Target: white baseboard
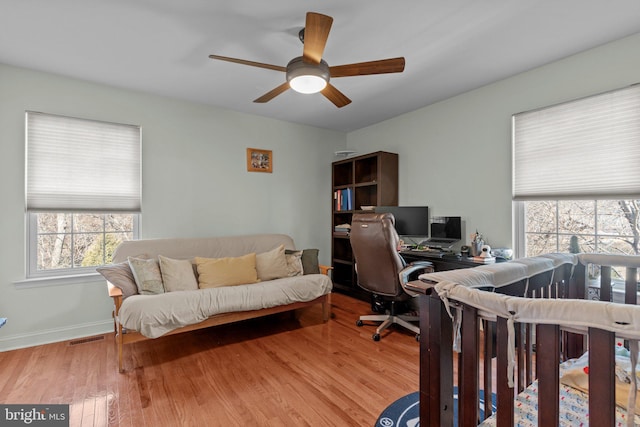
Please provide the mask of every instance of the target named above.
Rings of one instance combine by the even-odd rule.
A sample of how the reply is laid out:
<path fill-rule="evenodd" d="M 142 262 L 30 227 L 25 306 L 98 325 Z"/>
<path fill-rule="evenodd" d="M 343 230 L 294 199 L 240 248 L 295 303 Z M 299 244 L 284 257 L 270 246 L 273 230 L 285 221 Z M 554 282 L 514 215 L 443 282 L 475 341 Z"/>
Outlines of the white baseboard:
<path fill-rule="evenodd" d="M 30 347 L 97 335 L 113 332 L 113 321 L 111 320 L 97 322 L 39 331 L 32 333 L 9 336 L 0 338 L 0 352 Z"/>

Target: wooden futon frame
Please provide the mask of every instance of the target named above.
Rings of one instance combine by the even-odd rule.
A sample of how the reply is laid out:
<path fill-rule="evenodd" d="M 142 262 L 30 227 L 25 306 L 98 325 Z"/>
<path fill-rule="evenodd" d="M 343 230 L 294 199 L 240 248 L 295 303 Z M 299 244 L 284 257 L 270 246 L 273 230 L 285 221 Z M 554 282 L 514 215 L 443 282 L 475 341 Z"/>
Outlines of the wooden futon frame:
<path fill-rule="evenodd" d="M 322 304 L 322 320 L 325 322 L 329 320 L 331 309 L 331 294 L 327 294 L 307 302 L 299 302 L 281 306 L 256 310 L 224 313 L 212 316 L 202 322 L 182 327 L 162 335 L 165 336 L 202 329 L 270 315 L 278 313 L 300 309 L 318 304 Z M 118 368 L 120 373 L 124 372 L 123 349 L 124 345 L 140 341 L 151 339 L 135 331 L 126 330 L 118 321 L 118 315 L 123 299 L 122 290 L 107 281 L 109 296 L 113 298 L 114 306 L 113 316 L 114 320 L 114 325 L 117 347 Z M 319 265 L 321 273 L 327 275 L 331 267 Z"/>

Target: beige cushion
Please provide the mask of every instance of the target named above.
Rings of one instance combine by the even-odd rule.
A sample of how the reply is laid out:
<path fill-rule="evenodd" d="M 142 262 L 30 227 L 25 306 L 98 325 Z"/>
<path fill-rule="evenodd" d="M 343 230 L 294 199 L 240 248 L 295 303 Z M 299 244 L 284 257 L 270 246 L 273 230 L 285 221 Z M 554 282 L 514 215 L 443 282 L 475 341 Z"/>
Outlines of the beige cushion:
<path fill-rule="evenodd" d="M 287 262 L 285 256 L 285 249 L 284 245 L 281 245 L 270 251 L 261 253 L 256 255 L 256 267 L 258 279 L 262 281 L 266 281 L 289 276 L 288 275 L 288 271 Z"/>
<path fill-rule="evenodd" d="M 208 288 L 255 283 L 259 281 L 257 276 L 256 263 L 256 253 L 251 253 L 240 257 L 208 258 L 196 257 L 195 262 L 197 266 L 199 286 L 201 288 Z"/>
<path fill-rule="evenodd" d="M 303 251 L 293 251 L 287 250 L 285 253 L 285 257 L 287 264 L 287 277 L 299 276 L 303 275 L 303 266 L 301 258 L 302 258 Z"/>
<path fill-rule="evenodd" d="M 134 277 L 138 289 L 138 293 L 142 295 L 151 295 L 165 293 L 158 261 L 154 259 L 144 259 L 132 257 L 128 257 L 128 262 Z"/>
<path fill-rule="evenodd" d="M 138 290 L 134 277 L 128 262 L 126 260 L 125 262 L 101 266 L 95 269 L 99 273 L 115 286 L 121 289 L 124 298 L 137 294 Z"/>
<path fill-rule="evenodd" d="M 158 255 L 160 269 L 165 290 L 167 292 L 190 290 L 198 290 L 198 283 L 196 279 L 191 261 L 174 259 Z"/>

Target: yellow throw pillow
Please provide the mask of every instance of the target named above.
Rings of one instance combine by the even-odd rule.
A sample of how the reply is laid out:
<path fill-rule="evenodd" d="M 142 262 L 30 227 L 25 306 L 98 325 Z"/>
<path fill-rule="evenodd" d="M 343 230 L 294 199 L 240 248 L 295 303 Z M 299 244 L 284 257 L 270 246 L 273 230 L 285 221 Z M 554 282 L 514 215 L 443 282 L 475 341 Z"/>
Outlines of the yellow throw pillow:
<path fill-rule="evenodd" d="M 195 257 L 195 261 L 198 273 L 199 289 L 218 287 L 256 283 L 258 280 L 256 268 L 256 253 L 251 253 L 240 257 L 212 258 L 207 258 Z"/>
<path fill-rule="evenodd" d="M 280 278 L 288 276 L 288 272 L 287 261 L 285 257 L 285 249 L 284 245 L 280 245 L 272 250 L 267 252 L 256 254 L 256 267 L 258 278 L 262 281 L 266 281 Z"/>

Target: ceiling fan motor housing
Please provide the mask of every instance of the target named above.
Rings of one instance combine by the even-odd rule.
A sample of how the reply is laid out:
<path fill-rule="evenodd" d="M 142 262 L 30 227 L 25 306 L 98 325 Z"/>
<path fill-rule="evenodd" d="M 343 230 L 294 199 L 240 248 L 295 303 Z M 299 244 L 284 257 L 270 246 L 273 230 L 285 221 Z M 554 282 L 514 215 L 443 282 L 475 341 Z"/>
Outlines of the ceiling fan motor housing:
<path fill-rule="evenodd" d="M 319 91 L 316 89 L 309 89 L 309 92 L 305 92 L 304 89 L 299 90 L 296 86 L 296 82 L 291 83 L 294 79 L 299 80 L 307 79 L 319 81 L 319 79 L 325 80 L 324 81 L 322 88 L 330 81 L 330 73 L 328 64 L 323 60 L 316 64 L 305 62 L 302 56 L 293 59 L 287 64 L 286 71 L 286 78 L 293 89 L 303 93 L 313 93 Z"/>

